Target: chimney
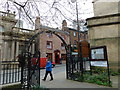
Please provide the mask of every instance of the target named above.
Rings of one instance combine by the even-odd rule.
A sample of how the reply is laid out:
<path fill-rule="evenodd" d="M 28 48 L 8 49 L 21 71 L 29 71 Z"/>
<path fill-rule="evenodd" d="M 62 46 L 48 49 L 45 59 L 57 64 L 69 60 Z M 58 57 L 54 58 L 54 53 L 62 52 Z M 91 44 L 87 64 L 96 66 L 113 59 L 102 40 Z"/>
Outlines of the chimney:
<path fill-rule="evenodd" d="M 65 30 L 67 26 L 67 24 L 66 20 L 63 20 L 62 25 L 62 30 Z"/>
<path fill-rule="evenodd" d="M 35 30 L 39 30 L 40 28 L 40 17 L 38 17 L 40 16 L 36 17 L 35 24 Z"/>

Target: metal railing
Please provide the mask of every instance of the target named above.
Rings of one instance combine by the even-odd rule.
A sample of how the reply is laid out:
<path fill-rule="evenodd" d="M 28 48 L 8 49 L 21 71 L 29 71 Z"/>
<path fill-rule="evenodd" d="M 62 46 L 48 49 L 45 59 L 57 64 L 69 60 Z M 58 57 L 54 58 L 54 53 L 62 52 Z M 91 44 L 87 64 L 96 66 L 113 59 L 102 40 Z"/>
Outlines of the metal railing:
<path fill-rule="evenodd" d="M 1 67 L 0 80 L 0 85 L 13 83 L 20 82 L 21 78 L 21 68 L 19 66 L 19 62 L 15 62 L 11 61 L 13 62 L 4 61 L 3 63 L 2 61 Z"/>

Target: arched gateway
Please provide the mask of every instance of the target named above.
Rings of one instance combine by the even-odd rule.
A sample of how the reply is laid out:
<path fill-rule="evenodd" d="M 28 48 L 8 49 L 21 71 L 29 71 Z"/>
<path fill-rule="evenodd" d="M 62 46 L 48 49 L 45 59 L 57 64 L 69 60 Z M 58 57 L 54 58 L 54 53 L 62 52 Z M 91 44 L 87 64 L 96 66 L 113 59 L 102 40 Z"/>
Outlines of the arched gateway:
<path fill-rule="evenodd" d="M 67 62 L 70 61 L 70 57 L 71 57 L 70 53 L 70 49 L 69 46 L 71 45 L 67 45 L 67 44 L 64 40 L 58 33 L 62 33 L 68 35 L 69 35 L 69 33 L 65 31 L 57 30 L 48 30 L 46 31 L 41 31 L 36 34 L 30 38 L 28 42 L 25 43 L 25 46 L 21 53 L 23 58 L 22 57 L 22 61 L 25 63 L 22 65 L 20 66 L 22 66 L 21 69 L 22 73 L 21 71 L 21 83 L 23 88 L 31 89 L 30 88 L 32 87 L 41 85 L 40 84 L 40 67 L 39 69 L 40 63 L 39 61 L 40 57 L 40 52 L 41 54 L 39 47 L 34 53 L 33 55 L 30 51 L 30 47 L 34 41 L 38 44 L 37 37 L 42 34 L 45 33 L 50 33 L 55 35 L 61 40 L 65 47 L 66 53 L 66 77 L 68 80 L 69 74 L 70 76 L 69 71 L 69 66 L 67 65 L 71 65 Z M 37 64 L 33 65 L 32 58 L 37 58 L 36 63 Z M 58 52 L 57 49 L 54 53 Z M 56 57 L 57 59 L 57 54 Z"/>

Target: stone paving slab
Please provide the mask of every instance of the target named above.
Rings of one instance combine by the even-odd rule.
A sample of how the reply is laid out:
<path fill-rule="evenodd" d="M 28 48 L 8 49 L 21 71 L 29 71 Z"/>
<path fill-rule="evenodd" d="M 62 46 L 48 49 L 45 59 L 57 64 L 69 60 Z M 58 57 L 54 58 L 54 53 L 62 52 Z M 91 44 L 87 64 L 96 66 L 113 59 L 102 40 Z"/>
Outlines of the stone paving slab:
<path fill-rule="evenodd" d="M 41 85 L 42 87 L 51 88 L 109 88 L 111 87 L 102 86 L 90 83 L 80 82 L 69 80 L 68 81 L 65 77 L 66 75 L 65 74 L 67 73 L 63 72 L 58 72 L 60 73 L 55 74 L 54 79 L 53 81 L 49 81 L 50 77 L 48 76 L 46 81 L 42 81 L 41 79 Z"/>

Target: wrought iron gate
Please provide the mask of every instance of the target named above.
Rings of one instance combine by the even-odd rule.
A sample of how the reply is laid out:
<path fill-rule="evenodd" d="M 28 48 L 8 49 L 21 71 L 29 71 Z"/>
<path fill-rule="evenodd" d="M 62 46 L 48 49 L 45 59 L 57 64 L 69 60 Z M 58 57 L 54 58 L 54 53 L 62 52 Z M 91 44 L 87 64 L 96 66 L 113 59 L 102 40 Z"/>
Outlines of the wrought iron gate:
<path fill-rule="evenodd" d="M 38 36 L 39 35 L 43 33 L 51 33 L 55 35 L 59 38 L 60 38 L 60 39 L 64 44 L 66 49 L 66 53 L 67 53 L 69 52 L 68 47 L 68 46 L 61 36 L 54 31 L 52 31 L 48 30 L 50 31 L 46 31 L 42 32 L 44 31 L 39 32 L 32 37 L 29 41 L 25 43 L 25 46 L 22 53 L 21 52 L 21 57 L 18 58 L 21 60 L 22 60 L 21 75 L 21 80 L 22 88 L 25 89 L 29 89 L 35 86 L 36 88 L 36 86 L 40 86 L 40 64 L 39 59 L 40 61 L 40 51 L 37 47 L 37 49 L 33 55 L 30 51 L 30 47 L 34 39 L 35 40 Z M 34 65 L 32 61 L 33 58 L 36 58 L 36 64 Z M 68 73 L 67 71 L 67 75 L 68 77 Z M 37 40 L 36 44 L 38 42 Z"/>
<path fill-rule="evenodd" d="M 29 89 L 35 86 L 39 86 L 40 84 L 40 66 L 39 68 L 40 64 L 39 60 L 40 58 L 40 52 L 39 51 L 34 54 L 29 53 L 31 52 L 27 52 L 23 53 L 24 61 L 25 59 L 25 64 L 23 65 L 21 71 L 22 69 L 21 73 L 22 71 L 21 76 L 21 80 L 22 88 L 25 89 Z M 33 64 L 32 59 L 35 58 L 36 58 L 36 64 Z"/>
<path fill-rule="evenodd" d="M 40 32 L 36 34 L 31 38 L 30 37 L 29 41 L 26 42 L 22 52 L 21 55 L 22 56 L 18 58 L 21 60 L 22 60 L 22 64 L 21 67 L 22 65 L 21 70 L 21 80 L 22 88 L 24 89 L 28 89 L 28 90 L 33 87 L 40 86 L 40 61 L 39 63 L 40 57 L 40 51 L 37 47 L 37 50 L 33 53 L 31 53 L 30 48 L 31 44 L 32 46 L 33 41 L 35 41 L 35 40 L 39 34 L 43 33 L 44 32 Z M 32 61 L 35 57 L 36 61 L 35 59 L 36 62 L 35 65 Z M 37 41 L 36 44 L 38 44 Z"/>
<path fill-rule="evenodd" d="M 72 56 L 72 53 L 71 48 L 72 50 L 71 45 L 68 45 L 68 48 L 66 53 L 67 55 L 66 65 L 67 79 L 74 80 L 76 80 L 79 75 L 80 77 L 80 72 L 79 74 L 80 70 L 80 62 L 78 61 L 78 57 L 76 57 Z"/>
<path fill-rule="evenodd" d="M 23 64 L 21 68 L 22 72 L 21 73 L 21 78 L 22 78 L 21 82 L 23 89 L 27 89 L 25 88 L 30 89 L 32 87 L 36 86 L 40 86 L 40 61 L 39 63 L 40 57 L 40 50 L 37 48 L 34 54 L 30 52 L 30 47 L 33 41 L 37 39 L 35 38 L 39 37 L 37 36 L 43 33 L 51 33 L 55 35 L 64 43 L 66 51 L 66 78 L 68 79 L 75 80 L 79 80 L 81 79 L 77 79 L 81 76 L 82 76 L 83 70 L 83 59 L 80 53 L 80 57 L 78 53 L 77 57 L 76 55 L 72 55 L 72 50 L 71 43 L 69 46 L 60 35 L 54 31 L 52 31 L 48 30 L 50 31 L 46 31 L 42 32 L 44 31 L 39 32 L 32 37 L 29 41 L 25 43 L 25 45 L 24 49 L 22 53 L 22 57 L 21 60 L 23 60 L 22 64 Z M 33 64 L 32 59 L 35 58 L 36 58 L 36 64 Z M 38 44 L 37 42 L 39 41 L 35 42 Z"/>
<path fill-rule="evenodd" d="M 78 45 L 80 46 L 77 48 L 77 53 L 75 56 L 73 53 L 73 46 L 72 48 L 70 44 L 66 50 L 68 51 L 66 52 L 67 56 L 66 69 L 67 75 L 67 79 L 79 81 L 82 81 L 83 79 L 83 74 L 86 69 L 86 63 L 89 63 L 89 61 L 87 61 L 89 58 L 89 53 L 90 55 L 89 50 L 90 48 L 88 42 L 82 41 L 84 42 L 80 42 Z"/>

